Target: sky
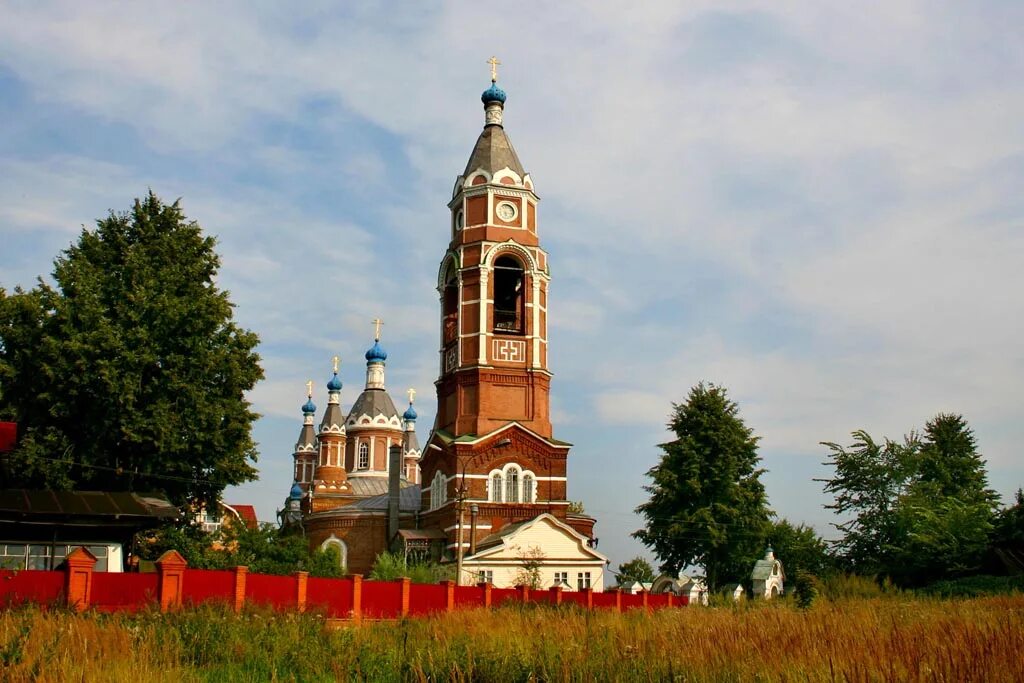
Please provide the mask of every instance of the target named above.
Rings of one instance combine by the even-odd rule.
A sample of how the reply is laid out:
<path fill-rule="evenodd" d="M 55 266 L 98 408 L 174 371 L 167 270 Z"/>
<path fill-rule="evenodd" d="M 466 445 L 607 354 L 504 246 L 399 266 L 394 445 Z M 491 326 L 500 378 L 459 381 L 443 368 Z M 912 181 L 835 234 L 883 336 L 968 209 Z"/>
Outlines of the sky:
<path fill-rule="evenodd" d="M 540 194 L 539 233 L 551 261 L 550 337 L 554 436 L 575 444 L 569 459 L 569 494 L 598 519 L 599 548 L 616 564 L 648 552 L 628 535 L 643 524 L 633 509 L 645 500 L 645 474 L 658 460 L 670 412 L 700 380 L 723 384 L 758 437 L 770 506 L 780 516 L 836 537 L 819 479 L 830 475 L 823 441 L 849 443 L 854 429 L 897 440 L 941 411 L 961 413 L 973 427 L 993 485 L 1006 502 L 1023 483 L 1024 371 L 1024 4 L 1015 2 L 643 2 L 475 3 L 466 2 L 138 3 L 0 1 L 0 287 L 31 286 L 86 227 L 151 190 L 216 236 L 223 263 L 218 283 L 230 293 L 238 323 L 258 333 L 265 378 L 254 390 L 260 479 L 227 491 L 227 502 L 255 503 L 260 519 L 272 522 L 291 484 L 291 458 L 309 378 L 323 406 L 333 355 L 341 355 L 344 405 L 362 389 L 373 318 L 382 317 L 389 389 L 400 406 L 406 387 L 417 387 L 420 439 L 425 440 L 434 416 L 438 328 L 437 269 L 449 238 L 447 201 L 484 122 L 479 95 L 489 84 L 489 56 L 500 58 L 499 84 L 508 92 L 504 126 Z"/>

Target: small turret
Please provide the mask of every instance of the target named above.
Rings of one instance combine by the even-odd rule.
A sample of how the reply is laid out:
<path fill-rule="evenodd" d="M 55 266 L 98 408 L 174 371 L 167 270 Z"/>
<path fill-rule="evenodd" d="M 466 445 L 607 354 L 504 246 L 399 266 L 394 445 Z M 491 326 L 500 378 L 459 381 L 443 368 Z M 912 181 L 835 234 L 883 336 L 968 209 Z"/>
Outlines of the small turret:
<path fill-rule="evenodd" d="M 333 359 L 333 375 L 326 385 L 328 390 L 328 404 L 322 419 L 318 436 L 319 446 L 319 455 L 316 472 L 314 476 L 314 489 L 318 495 L 322 493 L 349 493 L 351 488 L 347 481 L 347 475 L 344 465 L 344 458 L 346 439 L 345 418 L 340 405 L 340 393 L 343 386 L 338 374 L 341 359 L 336 355 Z"/>
<path fill-rule="evenodd" d="M 416 425 L 417 413 L 413 406 L 416 393 L 415 388 L 410 388 L 407 392 L 409 399 L 409 405 L 402 417 L 404 426 L 403 441 L 403 460 L 406 479 L 414 484 L 420 484 L 419 469 L 419 460 L 421 456 L 421 451 L 416 434 Z"/>
<path fill-rule="evenodd" d="M 312 381 L 308 381 L 307 386 L 307 401 L 301 408 L 303 415 L 303 424 L 293 452 L 294 466 L 294 479 L 301 488 L 306 488 L 312 481 L 316 462 L 317 442 L 316 431 L 314 427 L 314 419 L 316 407 L 312 400 Z"/>

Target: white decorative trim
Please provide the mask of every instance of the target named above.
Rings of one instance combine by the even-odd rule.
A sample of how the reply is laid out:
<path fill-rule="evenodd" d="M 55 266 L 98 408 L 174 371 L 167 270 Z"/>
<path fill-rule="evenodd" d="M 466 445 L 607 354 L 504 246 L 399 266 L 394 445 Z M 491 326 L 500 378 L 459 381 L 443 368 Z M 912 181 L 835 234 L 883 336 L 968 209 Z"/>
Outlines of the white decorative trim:
<path fill-rule="evenodd" d="M 494 262 L 499 254 L 508 252 L 512 252 L 520 256 L 524 263 L 524 269 L 532 274 L 537 273 L 539 270 L 537 263 L 530 251 L 518 243 L 512 240 L 507 241 L 494 244 L 492 248 L 488 249 L 481 265 L 489 270 L 493 270 Z"/>
<path fill-rule="evenodd" d="M 522 177 L 510 168 L 507 166 L 502 169 L 494 173 L 491 182 L 494 184 L 501 185 L 500 181 L 505 178 L 510 178 L 514 181 L 516 185 L 522 186 L 524 185 Z M 504 187 L 508 186 L 502 185 Z"/>
<path fill-rule="evenodd" d="M 526 348 L 524 340 L 506 339 L 492 339 L 492 361 L 496 361 L 512 363 L 523 363 L 526 359 Z"/>

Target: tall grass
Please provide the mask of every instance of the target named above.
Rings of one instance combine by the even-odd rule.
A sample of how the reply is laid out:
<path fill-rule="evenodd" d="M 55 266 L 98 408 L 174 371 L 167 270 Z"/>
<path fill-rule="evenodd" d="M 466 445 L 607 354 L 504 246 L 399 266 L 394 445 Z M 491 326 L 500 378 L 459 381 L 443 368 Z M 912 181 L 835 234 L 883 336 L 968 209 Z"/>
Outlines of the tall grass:
<path fill-rule="evenodd" d="M 803 611 L 781 601 L 720 608 L 693 608 L 625 613 L 531 606 L 454 612 L 434 618 L 331 628 L 317 615 L 280 615 L 251 611 L 240 616 L 210 608 L 173 614 L 103 615 L 29 609 L 0 612 L 0 679 L 7 681 L 331 681 L 336 680 L 421 681 L 1024 681 L 1024 595 L 946 601 L 895 597 L 820 602 Z"/>

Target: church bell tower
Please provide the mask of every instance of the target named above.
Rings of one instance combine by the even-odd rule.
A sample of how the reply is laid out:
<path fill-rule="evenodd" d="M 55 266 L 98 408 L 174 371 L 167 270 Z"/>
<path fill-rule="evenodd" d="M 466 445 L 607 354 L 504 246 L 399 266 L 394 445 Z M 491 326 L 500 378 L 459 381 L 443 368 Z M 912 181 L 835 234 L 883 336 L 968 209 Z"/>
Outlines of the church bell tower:
<path fill-rule="evenodd" d="M 439 375 L 436 384 L 438 407 L 433 432 L 421 458 L 422 524 L 445 532 L 447 557 L 472 559 L 477 544 L 506 526 L 550 514 L 588 538 L 592 537 L 594 518 L 568 513 L 566 465 L 571 444 L 553 439 L 549 398 L 551 375 L 548 366 L 548 257 L 538 239 L 538 199 L 531 176 L 525 170 L 506 133 L 503 120 L 506 94 L 498 84 L 493 57 L 491 86 L 483 92 L 484 125 L 462 174 L 457 177 L 450 202 L 450 238 L 437 275 L 440 303 Z"/>
<path fill-rule="evenodd" d="M 451 240 L 439 271 L 438 285 L 441 301 L 441 329 L 437 427 L 457 437 L 469 434 L 483 435 L 513 420 L 542 436 L 550 437 L 547 315 L 548 271 L 546 252 L 540 247 L 537 229 L 537 193 L 502 126 L 506 93 L 493 81 L 482 97 L 485 110 L 485 126 L 475 145 L 464 172 L 457 178 L 449 206 L 451 213 Z"/>

